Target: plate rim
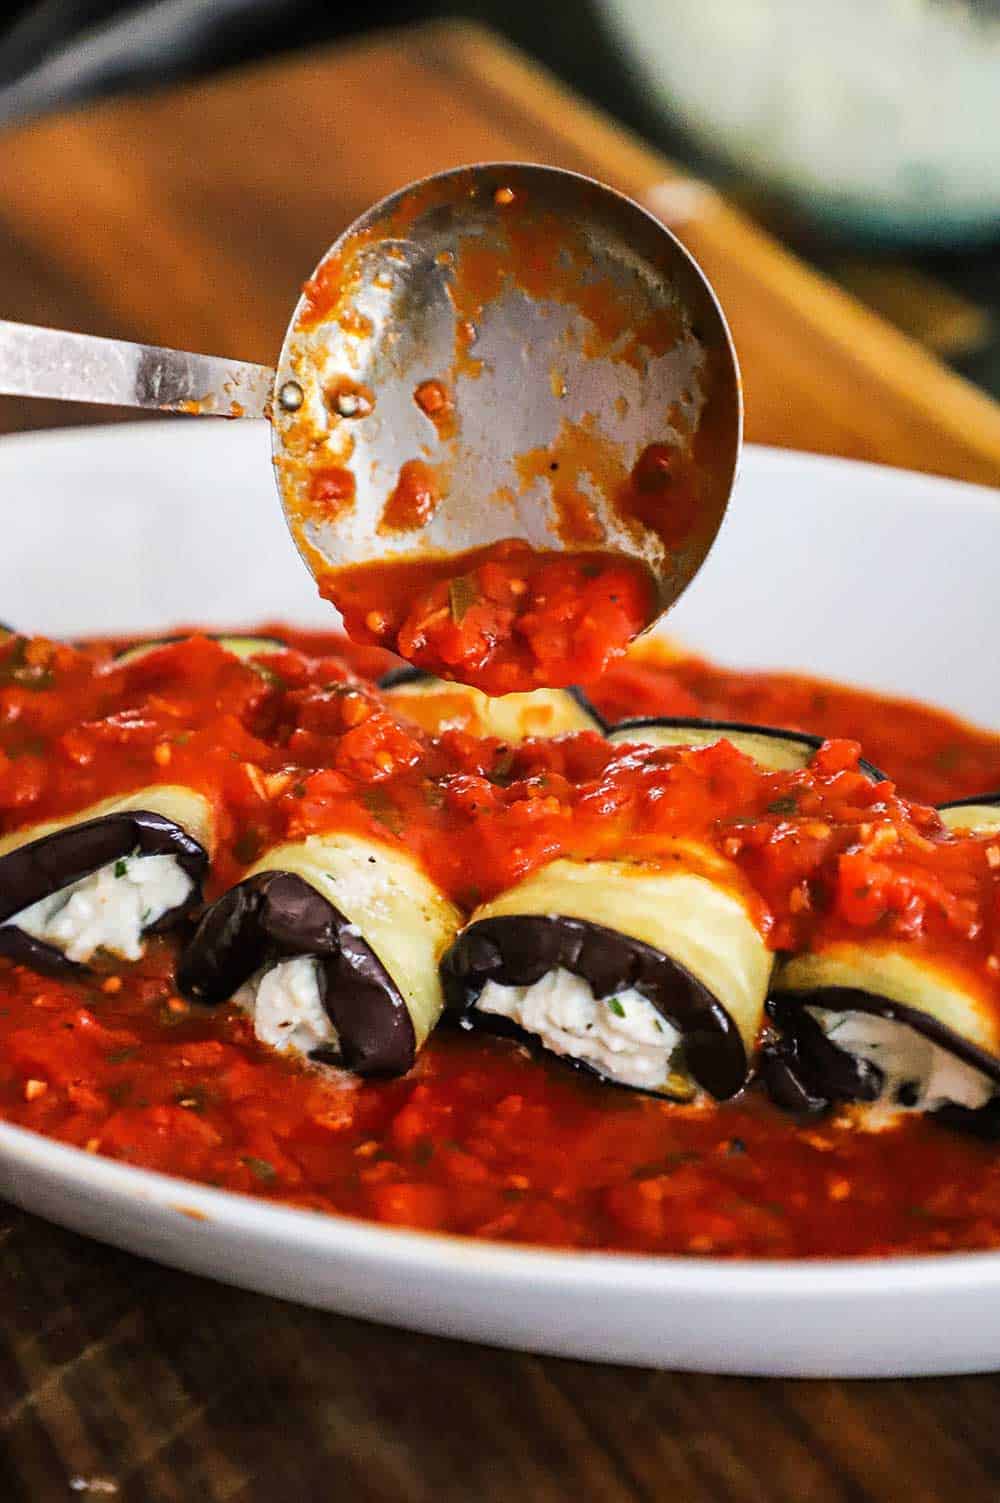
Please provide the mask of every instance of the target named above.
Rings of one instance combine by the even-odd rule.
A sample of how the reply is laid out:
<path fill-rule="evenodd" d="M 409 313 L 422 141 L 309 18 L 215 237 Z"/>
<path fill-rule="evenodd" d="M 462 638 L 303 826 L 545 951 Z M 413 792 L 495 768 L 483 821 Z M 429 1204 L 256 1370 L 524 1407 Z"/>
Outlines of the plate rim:
<path fill-rule="evenodd" d="M 0 1120 L 0 1162 L 7 1171 L 32 1170 L 134 1207 L 137 1202 L 187 1221 L 194 1236 L 203 1225 L 221 1231 L 250 1234 L 314 1253 L 363 1254 L 367 1262 L 388 1266 L 403 1262 L 410 1271 L 501 1279 L 510 1284 L 566 1288 L 568 1282 L 619 1290 L 625 1280 L 633 1293 L 663 1293 L 664 1279 L 675 1292 L 714 1295 L 727 1292 L 781 1300 L 814 1299 L 819 1293 L 855 1300 L 901 1293 L 1000 1288 L 1000 1251 L 957 1252 L 841 1258 L 761 1259 L 650 1253 L 640 1254 L 561 1248 L 477 1238 L 457 1233 L 410 1230 L 336 1212 L 314 1211 L 128 1164 Z"/>

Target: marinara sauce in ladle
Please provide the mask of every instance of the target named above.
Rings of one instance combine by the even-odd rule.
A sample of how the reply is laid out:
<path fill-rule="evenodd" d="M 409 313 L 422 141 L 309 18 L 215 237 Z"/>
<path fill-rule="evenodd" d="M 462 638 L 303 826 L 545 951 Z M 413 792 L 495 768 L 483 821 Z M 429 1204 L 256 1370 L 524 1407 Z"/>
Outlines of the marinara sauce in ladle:
<path fill-rule="evenodd" d="M 426 670 L 498 694 L 592 678 L 675 601 L 698 570 L 721 524 L 737 467 L 742 413 L 738 366 L 728 328 L 708 281 L 678 240 L 643 208 L 598 182 L 553 167 L 484 163 L 443 173 L 402 189 L 363 214 L 333 244 L 306 283 L 284 339 L 277 369 L 0 322 L 0 392 L 72 398 L 227 416 L 270 416 L 279 495 L 296 545 L 353 639 L 391 649 Z"/>
<path fill-rule="evenodd" d="M 596 182 L 562 170 L 532 165 L 489 164 L 447 172 L 406 188 L 372 208 L 339 237 L 306 284 L 281 350 L 274 408 L 274 456 L 281 498 L 297 547 L 354 639 L 390 648 L 430 672 L 475 684 L 494 694 L 590 678 L 675 601 L 700 566 L 720 526 L 733 482 L 741 436 L 740 376 L 727 326 L 707 281 L 677 239 L 638 205 Z"/>

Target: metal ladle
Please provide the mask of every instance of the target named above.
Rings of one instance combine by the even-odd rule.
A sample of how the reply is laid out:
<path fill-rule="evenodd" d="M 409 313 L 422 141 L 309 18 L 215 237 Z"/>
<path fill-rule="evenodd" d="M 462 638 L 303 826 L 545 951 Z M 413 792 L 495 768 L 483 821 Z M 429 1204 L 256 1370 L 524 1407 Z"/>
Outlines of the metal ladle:
<path fill-rule="evenodd" d="M 725 320 L 708 281 L 676 237 L 637 204 L 593 180 L 555 168 L 520 164 L 484 164 L 439 174 L 396 192 L 361 216 L 334 242 L 307 283 L 286 332 L 276 372 L 261 366 L 0 321 L 0 392 L 221 416 L 271 418 L 278 489 L 295 542 L 317 578 L 356 563 L 465 551 L 504 538 L 524 538 L 537 548 L 613 548 L 644 560 L 657 580 L 660 609 L 668 608 L 694 576 L 720 527 L 732 487 L 741 442 L 742 406 L 737 360 Z M 623 516 L 615 497 L 651 444 L 682 457 L 687 511 L 682 536 L 671 524 L 672 486 L 642 508 L 643 524 Z M 415 460 L 433 477 L 436 506 L 421 526 L 388 528 L 385 507 L 406 464 Z M 340 475 L 340 501 L 331 507 L 329 476 Z"/>

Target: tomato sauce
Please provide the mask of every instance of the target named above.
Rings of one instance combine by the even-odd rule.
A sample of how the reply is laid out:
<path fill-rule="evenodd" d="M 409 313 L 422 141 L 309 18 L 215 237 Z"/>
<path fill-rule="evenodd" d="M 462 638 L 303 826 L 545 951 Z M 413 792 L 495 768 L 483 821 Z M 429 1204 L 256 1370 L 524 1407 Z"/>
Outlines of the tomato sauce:
<path fill-rule="evenodd" d="M 678 657 L 652 645 L 641 654 L 612 665 L 600 679 L 586 685 L 595 704 L 610 721 L 647 715 L 691 716 L 781 727 L 860 741 L 866 757 L 890 776 L 906 796 L 933 804 L 1000 789 L 1000 736 L 978 729 L 946 712 L 913 701 L 870 692 L 800 674 L 734 671 L 688 655 Z"/>
<path fill-rule="evenodd" d="M 414 400 L 419 408 L 431 421 L 440 439 L 447 441 L 455 436 L 456 428 L 456 415 L 454 401 L 451 391 L 443 382 L 434 377 L 418 384 L 414 392 Z"/>
<path fill-rule="evenodd" d="M 353 508 L 356 495 L 356 480 L 352 471 L 343 466 L 332 465 L 316 469 L 311 476 L 309 492 L 313 517 L 330 522 L 335 521 Z"/>
<path fill-rule="evenodd" d="M 623 517 L 632 519 L 654 532 L 670 547 L 681 546 L 697 529 L 701 509 L 697 472 L 685 450 L 677 446 L 659 443 L 647 446 L 640 454 L 618 499 L 618 510 Z"/>
<path fill-rule="evenodd" d="M 432 673 L 474 685 L 493 695 L 570 683 L 600 674 L 655 615 L 655 585 L 645 566 L 623 555 L 603 552 L 546 553 L 514 539 L 467 553 L 428 559 L 357 565 L 335 571 L 320 580 L 321 592 L 339 607 L 349 636 L 360 643 L 383 646 Z M 405 465 L 382 522 L 385 529 L 409 525 L 415 511 L 432 510 L 437 498 L 423 472 L 410 472 Z"/>
<path fill-rule="evenodd" d="M 295 645 L 245 664 L 197 635 L 118 666 L 110 643 L 81 648 L 18 637 L 0 646 L 0 811 L 5 832 L 159 780 L 193 785 L 212 798 L 220 827 L 208 896 L 225 889 L 268 844 L 325 829 L 348 827 L 413 850 L 454 900 L 466 909 L 557 855 L 625 854 L 655 860 L 682 834 L 725 854 L 771 946 L 792 949 L 838 935 L 889 934 L 960 969 L 991 1007 L 1000 1007 L 1000 879 L 997 847 L 987 839 L 949 836 L 922 798 L 957 796 L 1000 784 L 1000 740 L 933 710 L 787 675 L 737 675 L 694 659 L 629 659 L 590 686 L 606 713 L 695 713 L 853 733 L 900 785 L 865 778 L 850 739 L 830 740 L 804 772 L 765 774 L 726 743 L 705 750 L 613 748 L 592 732 L 512 747 L 452 731 L 434 739 L 398 718 L 368 678 L 385 660 L 323 634 L 284 634 Z M 313 1070 L 265 1050 L 238 1009 L 193 1007 L 175 993 L 176 939 L 162 937 L 133 966 L 98 958 L 93 972 L 66 982 L 0 961 L 0 1116 L 93 1152 L 283 1202 L 401 1225 L 546 1245 L 744 1257 L 882 1254 L 1000 1246 L 1000 1157 L 995 1148 L 913 1116 L 880 1133 L 858 1132 L 848 1111 L 806 1126 L 777 1111 L 753 1087 L 731 1103 L 679 1106 L 600 1084 L 512 1043 L 439 1028 L 406 1078 L 378 1082 Z"/>
<path fill-rule="evenodd" d="M 440 500 L 440 491 L 434 470 L 423 460 L 415 459 L 407 461 L 401 466 L 397 482 L 385 505 L 378 528 L 379 533 L 405 532 L 423 527 L 431 518 Z"/>

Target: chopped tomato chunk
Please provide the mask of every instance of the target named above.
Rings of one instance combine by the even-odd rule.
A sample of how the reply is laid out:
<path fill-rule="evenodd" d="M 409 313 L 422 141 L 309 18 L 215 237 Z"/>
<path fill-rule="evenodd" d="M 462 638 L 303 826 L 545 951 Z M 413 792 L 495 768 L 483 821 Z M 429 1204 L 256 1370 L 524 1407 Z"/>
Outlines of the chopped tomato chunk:
<path fill-rule="evenodd" d="M 539 553 L 524 543 L 509 540 L 471 554 L 421 563 L 411 561 L 355 566 L 330 575 L 322 584 L 323 591 L 341 610 L 348 632 L 356 641 L 386 646 L 425 670 L 499 694 L 567 684 L 600 673 L 650 621 L 655 613 L 653 580 L 644 566 L 618 553 Z"/>

